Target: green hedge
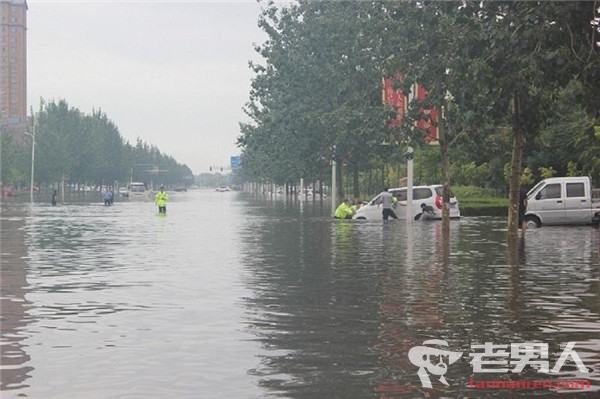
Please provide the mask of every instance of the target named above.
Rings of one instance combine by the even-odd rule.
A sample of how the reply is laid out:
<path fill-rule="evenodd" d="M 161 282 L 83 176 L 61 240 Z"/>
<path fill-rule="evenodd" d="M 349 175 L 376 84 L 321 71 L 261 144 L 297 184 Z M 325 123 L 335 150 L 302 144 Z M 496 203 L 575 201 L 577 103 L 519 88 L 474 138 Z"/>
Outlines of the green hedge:
<path fill-rule="evenodd" d="M 504 197 L 500 197 L 495 194 L 494 190 L 471 186 L 455 186 L 452 190 L 459 202 L 461 216 L 498 216 L 505 217 L 508 213 L 508 199 Z"/>
<path fill-rule="evenodd" d="M 495 216 L 506 217 L 508 214 L 508 206 L 481 206 L 479 207 L 475 205 L 464 205 L 460 202 L 460 212 L 462 217 L 477 216 Z"/>

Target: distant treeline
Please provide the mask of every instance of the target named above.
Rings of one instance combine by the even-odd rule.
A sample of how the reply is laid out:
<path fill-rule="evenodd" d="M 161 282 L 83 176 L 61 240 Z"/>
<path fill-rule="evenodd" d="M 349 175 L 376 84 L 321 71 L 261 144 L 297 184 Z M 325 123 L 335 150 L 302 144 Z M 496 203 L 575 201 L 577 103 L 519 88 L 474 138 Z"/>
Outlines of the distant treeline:
<path fill-rule="evenodd" d="M 35 172 L 34 181 L 36 185 L 49 185 L 59 182 L 64 177 L 68 178 L 68 183 L 94 186 L 111 185 L 116 181 L 125 183 L 131 180 L 170 186 L 181 185 L 190 186 L 195 178 L 189 167 L 178 163 L 173 157 L 163 154 L 157 147 L 149 145 L 138 138 L 136 144 L 132 145 L 125 141 L 112 121 L 102 111 L 94 111 L 90 114 L 85 114 L 75 108 L 69 106 L 65 100 L 42 102 L 39 112 L 35 113 Z M 1 177 L 3 185 L 25 186 L 29 184 L 31 163 L 31 137 L 20 132 L 9 132 L 3 131 L 1 147 Z"/>

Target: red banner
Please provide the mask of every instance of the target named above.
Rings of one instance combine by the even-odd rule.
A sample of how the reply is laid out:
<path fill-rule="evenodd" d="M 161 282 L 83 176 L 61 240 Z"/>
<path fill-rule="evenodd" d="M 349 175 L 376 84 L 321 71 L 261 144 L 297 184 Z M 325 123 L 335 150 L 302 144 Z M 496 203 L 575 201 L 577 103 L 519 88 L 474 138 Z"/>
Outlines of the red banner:
<path fill-rule="evenodd" d="M 439 136 L 437 125 L 438 119 L 438 113 L 437 109 L 427 109 L 421 108 L 420 111 L 425 117 L 425 119 L 422 119 L 417 122 L 417 127 L 429 130 L 429 135 L 424 139 L 428 143 L 435 142 L 438 140 Z M 426 99 L 427 95 L 427 91 L 422 86 L 417 84 L 417 99 L 422 100 Z"/>
<path fill-rule="evenodd" d="M 404 74 L 398 73 L 392 78 L 383 78 L 383 103 L 392 105 L 395 109 L 397 113 L 397 117 L 391 122 L 391 126 L 395 127 L 401 124 L 407 108 L 408 100 L 406 95 L 399 89 L 394 89 L 394 81 L 401 82 L 404 78 Z M 437 126 L 438 118 L 438 113 L 437 109 L 426 109 L 422 108 L 421 111 L 427 120 L 422 119 L 417 122 L 417 127 L 428 130 L 429 134 L 424 140 L 428 143 L 437 142 L 439 135 Z M 416 99 L 423 100 L 427 97 L 427 91 L 421 85 L 415 84 Z"/>

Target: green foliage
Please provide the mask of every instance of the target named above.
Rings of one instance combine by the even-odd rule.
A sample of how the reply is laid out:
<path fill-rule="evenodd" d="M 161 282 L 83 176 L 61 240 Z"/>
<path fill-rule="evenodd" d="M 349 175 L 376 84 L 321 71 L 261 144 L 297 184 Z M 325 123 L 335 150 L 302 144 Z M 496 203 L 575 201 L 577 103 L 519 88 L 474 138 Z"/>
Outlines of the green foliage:
<path fill-rule="evenodd" d="M 462 202 L 473 202 L 475 198 L 476 200 L 484 199 L 488 199 L 492 201 L 499 198 L 493 189 L 479 187 L 477 186 L 467 186 L 455 185 L 452 189 L 456 197 Z M 502 198 L 504 201 L 505 199 L 503 196 Z"/>
<path fill-rule="evenodd" d="M 521 177 L 521 183 L 526 186 L 532 186 L 535 181 L 532 171 L 530 168 L 526 167 L 525 169 L 524 167 Z"/>
<path fill-rule="evenodd" d="M 193 181 L 192 171 L 186 166 L 178 164 L 174 159 L 163 154 L 156 148 L 139 141 L 138 146 L 134 148 L 124 141 L 117 128 L 102 111 L 95 111 L 90 115 L 85 115 L 77 109 L 69 106 L 65 100 L 41 103 L 35 119 L 36 135 L 35 160 L 35 183 L 48 185 L 60 181 L 64 175 L 69 176 L 70 183 L 94 185 L 111 185 L 116 181 L 130 181 L 132 171 L 137 170 L 140 163 L 146 166 L 136 177 L 143 181 L 171 185 L 185 184 L 190 185 Z M 23 184 L 29 182 L 30 160 L 30 138 L 20 133 L 11 134 L 2 132 L 2 184 Z M 167 173 L 160 175 L 145 171 L 152 166 Z"/>
<path fill-rule="evenodd" d="M 255 75 L 246 111 L 253 122 L 242 126 L 238 142 L 244 157 L 244 166 L 239 175 L 252 180 L 288 181 L 300 179 L 328 179 L 331 159 L 343 166 L 345 180 L 357 169 L 362 190 L 377 191 L 384 183 L 392 184 L 406 173 L 404 154 L 409 143 L 415 147 L 415 180 L 421 184 L 442 182 L 442 151 L 452 148 L 451 178 L 455 184 L 485 186 L 506 194 L 510 177 L 511 148 L 515 134 L 525 138 L 524 157 L 522 183 L 528 185 L 541 178 L 539 167 L 553 168 L 558 175 L 582 173 L 594 176 L 600 174 L 600 139 L 593 116 L 600 107 L 600 55 L 589 27 L 596 13 L 592 2 L 350 2 L 301 1 L 292 5 L 268 4 L 259 22 L 269 39 L 256 49 L 265 59 L 264 65 L 252 65 Z M 412 94 L 402 124 L 391 128 L 390 121 L 397 116 L 394 110 L 381 104 L 382 78 L 399 72 L 405 76 L 394 83 L 408 95 L 416 81 L 428 90 L 427 100 L 417 101 Z M 446 134 L 439 147 L 422 145 L 423 131 L 415 127 L 416 121 L 428 119 L 424 110 L 434 108 L 445 115 L 438 123 Z"/>
<path fill-rule="evenodd" d="M 587 104 L 581 100 L 586 96 L 586 90 L 579 78 L 575 76 L 563 87 L 547 92 L 543 99 L 544 105 L 544 121 L 541 126 L 539 136 L 528 151 L 527 162 L 531 167 L 537 170 L 541 167 L 551 167 L 556 170 L 558 175 L 590 175 L 595 178 L 600 177 L 600 171 L 595 169 L 600 148 L 600 140 L 593 134 L 594 118 L 590 113 Z"/>
<path fill-rule="evenodd" d="M 557 172 L 553 167 L 540 167 L 539 170 L 540 174 L 542 179 L 545 179 L 550 178 L 555 176 Z"/>
<path fill-rule="evenodd" d="M 569 161 L 567 165 L 567 176 L 569 176 L 573 177 L 582 175 L 582 173 L 580 169 L 578 169 L 578 167 L 577 163 L 573 161 Z"/>
<path fill-rule="evenodd" d="M 302 2 L 297 5 L 279 7 L 272 4 L 263 12 L 259 24 L 269 36 L 267 42 L 256 50 L 265 57 L 266 65 L 252 65 L 256 74 L 246 111 L 254 123 L 242 125 L 238 144 L 242 149 L 245 173 L 257 180 L 267 179 L 280 183 L 304 177 L 309 180 L 323 178 L 332 159 L 353 169 L 368 167 L 372 156 L 382 149 L 377 145 L 383 141 L 384 108 L 381 102 L 380 88 L 382 60 L 367 30 L 373 17 L 364 9 L 370 5 L 360 2 Z"/>
<path fill-rule="evenodd" d="M 505 196 L 498 196 L 493 189 L 484 188 L 473 186 L 453 186 L 452 190 L 458 200 L 462 216 L 505 216 L 507 212 L 508 200 Z"/>
<path fill-rule="evenodd" d="M 6 131 L 2 131 L 0 138 L 0 158 L 1 182 L 0 186 L 5 185 L 23 186 L 29 183 L 30 176 L 31 142 L 31 138 L 24 135 Z"/>
<path fill-rule="evenodd" d="M 486 162 L 477 166 L 475 162 L 472 161 L 465 164 L 456 163 L 451 167 L 454 184 L 462 184 L 480 186 L 485 186 L 489 179 L 491 172 L 490 165 Z"/>
<path fill-rule="evenodd" d="M 503 169 L 504 180 L 507 185 L 510 182 L 511 178 L 511 167 L 510 163 L 507 162 L 504 166 Z"/>

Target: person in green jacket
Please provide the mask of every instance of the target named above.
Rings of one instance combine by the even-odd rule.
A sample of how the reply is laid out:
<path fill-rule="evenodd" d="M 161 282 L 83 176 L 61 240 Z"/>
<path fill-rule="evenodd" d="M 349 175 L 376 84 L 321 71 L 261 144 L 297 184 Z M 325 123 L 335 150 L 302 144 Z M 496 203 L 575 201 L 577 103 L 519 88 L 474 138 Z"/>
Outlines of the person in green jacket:
<path fill-rule="evenodd" d="M 165 192 L 164 187 L 160 186 L 160 190 L 155 196 L 155 201 L 158 206 L 159 212 L 159 213 L 163 213 L 166 214 L 166 206 L 168 199 L 168 194 Z"/>
<path fill-rule="evenodd" d="M 350 207 L 348 199 L 344 199 L 342 203 L 336 209 L 334 214 L 334 218 L 339 219 L 352 219 L 352 216 L 354 213 L 353 209 Z"/>

